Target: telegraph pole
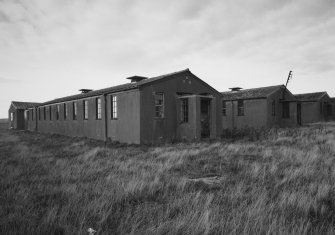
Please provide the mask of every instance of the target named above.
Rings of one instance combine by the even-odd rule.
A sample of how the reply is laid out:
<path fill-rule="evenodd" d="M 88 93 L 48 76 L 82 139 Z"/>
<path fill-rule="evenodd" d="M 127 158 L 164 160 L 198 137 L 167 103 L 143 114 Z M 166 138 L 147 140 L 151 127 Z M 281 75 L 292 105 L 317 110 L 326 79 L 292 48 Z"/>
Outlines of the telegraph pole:
<path fill-rule="evenodd" d="M 293 76 L 292 71 L 289 71 L 289 75 L 288 75 L 285 87 L 283 93 L 283 101 L 285 98 L 285 94 L 289 80 L 293 79 L 292 78 L 292 74 Z"/>

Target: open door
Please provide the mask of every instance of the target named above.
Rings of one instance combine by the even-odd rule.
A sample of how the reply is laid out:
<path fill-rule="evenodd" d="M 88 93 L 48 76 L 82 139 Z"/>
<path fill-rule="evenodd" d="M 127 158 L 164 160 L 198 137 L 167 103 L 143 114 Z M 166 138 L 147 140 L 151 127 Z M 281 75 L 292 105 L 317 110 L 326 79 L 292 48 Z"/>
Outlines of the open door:
<path fill-rule="evenodd" d="M 201 137 L 204 138 L 210 137 L 210 99 L 206 99 L 202 98 L 200 104 L 201 113 L 200 113 L 201 131 Z"/>
<path fill-rule="evenodd" d="M 298 103 L 297 106 L 297 124 L 300 125 L 302 124 L 301 119 L 301 103 Z"/>

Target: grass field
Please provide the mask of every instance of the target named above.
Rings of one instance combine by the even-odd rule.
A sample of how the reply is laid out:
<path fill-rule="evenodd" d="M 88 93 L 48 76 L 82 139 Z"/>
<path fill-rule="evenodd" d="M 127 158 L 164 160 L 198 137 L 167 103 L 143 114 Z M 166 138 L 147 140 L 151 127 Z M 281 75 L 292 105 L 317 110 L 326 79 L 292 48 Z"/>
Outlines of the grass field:
<path fill-rule="evenodd" d="M 264 132 L 251 142 L 248 138 L 237 140 L 225 139 L 213 142 L 168 144 L 159 146 L 142 146 L 108 145 L 106 148 L 102 142 L 83 139 L 16 131 L 0 130 L 0 234 L 87 234 L 88 228 L 94 228 L 99 234 L 335 234 L 335 122 L 296 129 L 281 129 Z"/>

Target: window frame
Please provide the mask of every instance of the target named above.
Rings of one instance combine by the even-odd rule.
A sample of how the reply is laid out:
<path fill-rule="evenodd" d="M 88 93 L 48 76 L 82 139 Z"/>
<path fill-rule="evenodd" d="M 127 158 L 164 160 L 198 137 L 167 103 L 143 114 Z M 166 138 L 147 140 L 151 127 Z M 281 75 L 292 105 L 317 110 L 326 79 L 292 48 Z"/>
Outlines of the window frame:
<path fill-rule="evenodd" d="M 73 117 L 73 120 L 77 120 L 78 116 L 77 102 L 75 100 L 72 104 L 72 108 L 73 108 L 72 112 L 73 116 L 72 114 Z"/>
<path fill-rule="evenodd" d="M 189 121 L 189 99 L 187 98 L 181 98 L 180 102 L 181 108 L 181 123 L 188 123 Z"/>
<path fill-rule="evenodd" d="M 63 103 L 63 109 L 64 113 L 63 114 L 64 120 L 66 120 L 68 115 L 67 110 L 67 103 Z"/>
<path fill-rule="evenodd" d="M 89 116 L 88 111 L 88 100 L 86 99 L 84 100 L 83 101 L 83 118 L 84 120 L 88 120 Z"/>
<path fill-rule="evenodd" d="M 282 105 L 282 117 L 283 119 L 287 119 L 290 118 L 290 103 L 288 102 L 283 102 Z"/>
<path fill-rule="evenodd" d="M 242 99 L 238 100 L 237 101 L 237 116 L 245 116 L 245 109 L 244 100 Z"/>
<path fill-rule="evenodd" d="M 113 95 L 112 94 L 110 99 L 111 101 L 111 119 L 115 120 L 118 119 L 118 107 L 117 96 Z"/>
<path fill-rule="evenodd" d="M 96 118 L 97 120 L 101 120 L 102 118 L 102 101 L 101 97 L 97 97 L 99 98 L 96 98 Z"/>
<path fill-rule="evenodd" d="M 56 106 L 56 120 L 59 120 L 60 116 L 60 107 L 58 103 Z"/>
<path fill-rule="evenodd" d="M 156 92 L 154 95 L 154 117 L 157 118 L 164 118 L 165 116 L 165 108 L 164 101 L 165 103 L 164 94 L 163 92 Z M 158 96 L 161 96 L 161 102 L 160 104 L 157 104 L 156 100 L 160 101 L 160 99 L 157 99 Z M 157 109 L 158 107 L 158 111 Z"/>
<path fill-rule="evenodd" d="M 271 107 L 272 113 L 271 111 L 272 116 L 276 116 L 276 101 L 274 100 L 272 100 Z"/>
<path fill-rule="evenodd" d="M 227 116 L 227 101 L 224 101 L 223 99 L 222 104 L 222 116 Z"/>

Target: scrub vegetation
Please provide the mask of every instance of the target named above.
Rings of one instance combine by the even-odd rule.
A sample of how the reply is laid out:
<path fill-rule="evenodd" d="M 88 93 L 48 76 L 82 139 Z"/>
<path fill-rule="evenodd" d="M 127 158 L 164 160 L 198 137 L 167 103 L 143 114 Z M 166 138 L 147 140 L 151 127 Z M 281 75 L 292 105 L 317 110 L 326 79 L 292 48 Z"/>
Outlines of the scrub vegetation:
<path fill-rule="evenodd" d="M 250 139 L 242 135 L 238 138 L 227 138 L 215 141 L 167 144 L 156 146 L 138 146 L 111 144 L 80 138 L 75 138 L 26 132 L 0 130 L 0 234 L 88 234 L 88 228 L 92 228 L 101 234 L 335 234 L 335 123 L 328 123 L 293 129 L 271 129 L 257 134 Z"/>

